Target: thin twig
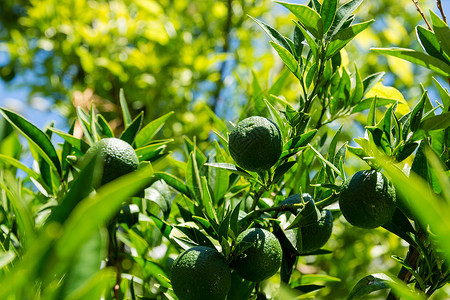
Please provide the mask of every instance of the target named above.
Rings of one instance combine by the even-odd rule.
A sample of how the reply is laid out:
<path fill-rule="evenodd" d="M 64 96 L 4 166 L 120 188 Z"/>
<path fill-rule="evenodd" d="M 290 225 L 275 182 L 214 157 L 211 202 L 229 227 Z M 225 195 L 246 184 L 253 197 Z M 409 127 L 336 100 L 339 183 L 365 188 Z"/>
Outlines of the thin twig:
<path fill-rule="evenodd" d="M 442 6 L 441 0 L 437 0 L 437 6 L 442 16 L 444 22 L 447 24 L 447 20 Z"/>
<path fill-rule="evenodd" d="M 416 6 L 417 10 L 420 14 L 426 23 L 428 27 L 428 28 L 431 32 L 433 30 L 430 24 L 426 18 L 426 17 L 421 9 L 419 5 L 419 0 L 412 0 L 412 1 Z"/>

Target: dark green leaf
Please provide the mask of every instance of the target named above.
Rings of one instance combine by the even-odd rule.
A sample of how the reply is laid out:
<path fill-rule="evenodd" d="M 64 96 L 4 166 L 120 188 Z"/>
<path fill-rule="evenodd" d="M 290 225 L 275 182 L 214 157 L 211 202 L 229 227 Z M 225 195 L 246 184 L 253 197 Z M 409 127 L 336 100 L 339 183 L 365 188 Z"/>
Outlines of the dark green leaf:
<path fill-rule="evenodd" d="M 132 122 L 132 118 L 126 101 L 123 89 L 121 87 L 119 94 L 119 98 L 120 104 L 122 111 L 123 119 L 125 127 L 129 127 L 127 126 Z"/>
<path fill-rule="evenodd" d="M 125 129 L 120 136 L 120 139 L 126 142 L 131 145 L 132 145 L 141 127 L 143 120 L 143 112 L 141 112 Z"/>
<path fill-rule="evenodd" d="M 145 189 L 145 194 L 144 198 L 157 204 L 160 208 L 166 220 L 171 210 L 171 206 L 173 197 L 172 193 L 168 186 L 166 182 L 162 180 L 157 180 L 149 187 Z"/>
<path fill-rule="evenodd" d="M 328 34 L 331 38 L 343 28 L 346 23 L 351 16 L 353 12 L 357 9 L 362 2 L 364 0 L 351 0 L 338 8 L 336 12 L 335 18 L 333 23 L 330 29 Z"/>
<path fill-rule="evenodd" d="M 344 47 L 357 35 L 364 30 L 374 22 L 374 20 L 370 20 L 365 22 L 354 25 L 342 30 L 335 35 L 329 44 L 327 48 L 326 54 L 326 58 L 330 58 L 338 52 Z"/>
<path fill-rule="evenodd" d="M 424 67 L 436 72 L 441 75 L 446 77 L 450 77 L 450 66 L 448 63 L 427 54 L 406 48 L 377 48 L 371 50 L 375 51 L 375 52 L 396 57 L 401 58 L 413 63 Z"/>
<path fill-rule="evenodd" d="M 375 291 L 386 289 L 390 288 L 390 282 L 394 282 L 391 278 L 384 274 L 377 274 L 369 275 L 360 280 L 353 288 L 347 298 L 347 300 L 353 300 L 360 299 L 365 296 Z"/>
<path fill-rule="evenodd" d="M 297 22 L 294 22 L 298 28 L 305 38 L 307 42 L 314 57 L 317 57 L 319 49 L 318 45 L 317 44 L 313 38 L 302 26 L 302 25 Z"/>
<path fill-rule="evenodd" d="M 285 49 L 289 51 L 293 56 L 295 52 L 291 47 L 284 36 L 275 29 L 269 25 L 250 16 L 250 18 L 260 26 L 272 40 L 275 43 L 281 46 Z"/>
<path fill-rule="evenodd" d="M 293 55 L 287 50 L 278 44 L 271 41 L 269 42 L 276 51 L 282 60 L 292 73 L 299 79 L 301 75 L 299 71 L 299 66 L 297 61 Z"/>
<path fill-rule="evenodd" d="M 313 139 L 316 134 L 318 130 L 317 129 L 313 129 L 313 130 L 307 132 L 299 136 L 295 137 L 291 139 L 283 146 L 283 150 L 288 150 L 307 146 L 309 142 Z"/>
<path fill-rule="evenodd" d="M 301 57 L 303 49 L 303 42 L 305 39 L 305 37 L 300 29 L 299 29 L 297 25 L 294 30 L 294 37 L 293 37 L 295 49 L 296 50 L 297 58 Z"/>
<path fill-rule="evenodd" d="M 87 114 L 81 107 L 77 107 L 76 109 L 77 115 L 78 120 L 81 127 L 84 135 L 89 144 L 92 145 L 95 141 L 95 139 L 92 134 L 90 130 L 90 118 Z"/>
<path fill-rule="evenodd" d="M 171 174 L 164 172 L 155 172 L 154 175 L 157 178 L 159 178 L 163 180 L 170 186 L 179 192 L 189 197 L 190 197 L 190 194 L 188 189 L 186 185 L 182 180 L 175 176 Z"/>
<path fill-rule="evenodd" d="M 115 137 L 113 132 L 111 128 L 105 118 L 100 114 L 98 114 L 97 117 L 97 121 L 99 125 L 102 130 L 102 134 L 107 137 L 110 138 L 111 138 Z"/>
<path fill-rule="evenodd" d="M 293 4 L 284 2 L 280 2 L 276 1 L 278 3 L 284 6 L 290 10 L 297 18 L 302 25 L 317 39 L 322 39 L 324 31 L 321 16 L 317 12 L 305 5 Z"/>
<path fill-rule="evenodd" d="M 214 244 L 209 240 L 205 234 L 204 234 L 199 230 L 195 228 L 183 226 L 175 226 L 176 228 L 182 232 L 191 240 L 195 243 L 201 246 L 205 246 L 213 248 L 215 248 Z"/>
<path fill-rule="evenodd" d="M 163 220 L 162 220 L 156 216 L 148 212 L 147 212 L 149 216 L 152 220 L 158 229 L 159 229 L 163 236 L 169 240 L 171 239 L 171 236 L 170 235 L 173 229 L 171 225 Z"/>
<path fill-rule="evenodd" d="M 327 32 L 330 28 L 333 23 L 335 16 L 339 0 L 324 0 L 322 4 L 320 12 L 321 12 L 321 17 L 323 21 L 324 33 L 326 34 Z"/>
<path fill-rule="evenodd" d="M 75 148 L 81 152 L 84 153 L 88 150 L 90 146 L 85 142 L 81 139 L 77 138 L 70 134 L 64 132 L 55 128 L 50 128 L 51 131 L 57 134 L 70 144 Z"/>
<path fill-rule="evenodd" d="M 441 48 L 437 39 L 434 32 L 427 29 L 421 26 L 417 26 L 416 28 L 416 32 L 423 49 L 430 55 L 444 61 L 446 60 L 442 54 L 441 52 Z"/>
<path fill-rule="evenodd" d="M 427 93 L 425 92 L 424 92 L 419 102 L 416 104 L 411 113 L 410 120 L 410 129 L 413 133 L 414 132 L 419 129 L 420 124 L 421 122 L 425 104 L 425 101 L 427 97 Z"/>
<path fill-rule="evenodd" d="M 141 147 L 150 143 L 153 138 L 157 133 L 163 126 L 167 120 L 174 112 L 172 111 L 154 120 L 149 123 L 141 130 L 140 130 L 135 139 L 136 147 Z"/>
<path fill-rule="evenodd" d="M 440 46 L 443 51 L 449 58 L 450 54 L 450 29 L 445 22 L 441 19 L 439 17 L 436 13 L 431 10 L 430 9 L 430 13 L 433 25 L 433 29 L 437 40 L 438 40 Z"/>
<path fill-rule="evenodd" d="M 363 96 L 367 94 L 367 92 L 371 90 L 381 79 L 384 76 L 385 72 L 380 72 L 369 75 L 365 79 L 364 77 L 363 84 L 364 87 Z"/>
<path fill-rule="evenodd" d="M 296 164 L 296 162 L 294 161 L 290 161 L 282 164 L 276 168 L 274 174 L 272 182 L 277 183 L 287 171 L 289 171 L 290 168 Z"/>
<path fill-rule="evenodd" d="M 206 167 L 207 166 L 218 168 L 221 168 L 229 171 L 247 178 L 253 178 L 248 172 L 240 168 L 235 165 L 227 163 L 205 163 Z"/>
<path fill-rule="evenodd" d="M 300 211 L 292 222 L 288 227 L 284 229 L 286 231 L 294 228 L 303 227 L 312 224 L 316 222 L 320 219 L 320 213 L 315 204 L 313 200 L 309 200 L 311 201 L 306 202 L 304 206 Z"/>
<path fill-rule="evenodd" d="M 450 112 L 446 112 L 439 115 L 429 117 L 425 119 L 420 122 L 419 129 L 426 130 L 424 131 L 441 130 L 446 129 L 450 127 Z"/>
<path fill-rule="evenodd" d="M 203 193 L 199 171 L 196 160 L 194 157 L 195 153 L 195 149 L 189 156 L 188 161 L 186 167 L 186 184 L 190 192 L 199 203 L 203 198 Z"/>
<path fill-rule="evenodd" d="M 62 175 L 62 171 L 61 164 L 55 149 L 48 136 L 38 128 L 18 114 L 9 110 L 2 108 L 0 108 L 1 113 L 7 121 L 17 129 L 28 141 L 32 145 L 34 145 L 40 156 L 51 166 L 57 171 L 60 176 Z"/>
<path fill-rule="evenodd" d="M 447 89 L 444 89 L 440 83 L 434 78 L 433 79 L 433 80 L 437 88 L 444 107 L 444 112 L 446 112 L 450 111 L 450 95 Z"/>

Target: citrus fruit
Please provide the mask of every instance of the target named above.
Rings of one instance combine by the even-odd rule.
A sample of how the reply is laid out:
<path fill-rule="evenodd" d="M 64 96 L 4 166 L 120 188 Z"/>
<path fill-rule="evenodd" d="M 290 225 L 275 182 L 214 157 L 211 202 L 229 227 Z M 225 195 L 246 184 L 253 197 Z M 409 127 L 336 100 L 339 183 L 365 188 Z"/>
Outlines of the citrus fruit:
<path fill-rule="evenodd" d="M 396 194 L 394 186 L 391 183 L 381 172 L 374 170 L 363 170 L 354 174 L 344 182 L 340 189 L 339 204 L 342 213 L 347 221 L 351 224 L 358 227 L 369 229 L 375 228 L 381 226 L 391 219 L 396 208 Z"/>
<path fill-rule="evenodd" d="M 251 246 L 243 252 L 243 256 L 238 260 L 235 266 L 236 272 L 243 278 L 250 281 L 258 282 L 268 278 L 275 274 L 281 266 L 282 254 L 282 249 L 278 240 L 275 235 L 265 229 L 257 228 L 252 228 L 244 231 L 237 237 L 237 247 L 246 247 L 250 242 Z"/>
<path fill-rule="evenodd" d="M 102 174 L 101 185 L 105 184 L 121 176 L 136 170 L 139 164 L 139 161 L 133 147 L 125 141 L 115 138 L 105 138 L 93 144 L 86 153 L 86 156 L 91 156 L 97 154 L 99 155 L 103 163 L 103 170 Z"/>
<path fill-rule="evenodd" d="M 291 229 L 285 231 L 285 235 L 291 237 L 289 239 L 291 243 L 295 243 L 295 247 L 300 254 L 305 254 L 313 252 L 324 246 L 331 236 L 333 227 L 333 217 L 330 210 L 325 209 L 320 212 L 320 217 L 318 221 L 304 226 Z M 280 205 L 284 205 L 302 203 L 302 198 L 305 203 L 309 201 L 314 201 L 310 194 L 304 193 L 303 195 L 295 194 L 290 196 L 280 203 Z M 287 209 L 292 213 L 297 214 L 301 209 Z"/>
<path fill-rule="evenodd" d="M 173 264 L 171 272 L 171 281 L 174 292 L 180 300 L 221 300 L 225 299 L 230 288 L 231 284 L 231 270 L 222 254 L 221 254 L 214 248 L 203 246 L 196 246 L 185 251 L 176 258 Z"/>
<path fill-rule="evenodd" d="M 235 162 L 242 168 L 250 171 L 259 172 L 270 169 L 278 160 L 282 151 L 282 140 L 280 131 L 276 124 L 266 118 L 258 116 L 254 116 L 245 119 L 239 122 L 229 135 L 229 143 L 228 145 L 230 153 Z"/>

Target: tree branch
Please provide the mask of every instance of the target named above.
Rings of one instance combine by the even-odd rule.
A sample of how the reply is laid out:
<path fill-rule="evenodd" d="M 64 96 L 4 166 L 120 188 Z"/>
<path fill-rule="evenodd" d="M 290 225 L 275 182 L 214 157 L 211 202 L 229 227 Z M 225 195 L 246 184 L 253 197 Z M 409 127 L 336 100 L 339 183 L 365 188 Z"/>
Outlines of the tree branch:
<path fill-rule="evenodd" d="M 419 0 L 412 0 L 412 1 L 415 5 L 417 10 L 420 14 L 426 23 L 428 27 L 429 30 L 432 31 L 433 31 L 433 30 L 430 24 L 426 18 L 426 17 L 421 9 L 419 5 Z"/>
<path fill-rule="evenodd" d="M 442 5 L 441 0 L 437 0 L 437 6 L 442 16 L 444 22 L 447 24 L 446 16 L 445 15 Z"/>

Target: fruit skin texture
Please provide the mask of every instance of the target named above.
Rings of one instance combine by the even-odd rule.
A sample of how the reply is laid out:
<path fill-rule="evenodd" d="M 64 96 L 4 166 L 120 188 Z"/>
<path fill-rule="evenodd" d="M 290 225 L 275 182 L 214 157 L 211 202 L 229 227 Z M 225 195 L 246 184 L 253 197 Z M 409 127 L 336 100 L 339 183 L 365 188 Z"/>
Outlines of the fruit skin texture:
<path fill-rule="evenodd" d="M 223 255 L 219 253 L 216 249 L 204 246 L 199 246 L 188 249 L 177 257 L 173 264 L 171 272 L 171 281 L 174 292 L 180 300 L 221 300 L 225 299 L 230 288 L 231 284 L 231 271 Z"/>
<path fill-rule="evenodd" d="M 296 240 L 302 243 L 296 246 L 302 249 L 297 249 L 301 255 L 313 252 L 323 247 L 327 242 L 331 236 L 333 227 L 333 217 L 330 210 L 325 209 L 320 212 L 320 219 L 315 223 L 299 228 L 295 228 L 288 230 L 285 234 L 292 230 L 293 233 L 297 236 Z M 310 194 L 305 193 L 301 195 L 297 194 L 290 196 L 280 203 L 280 205 L 284 205 L 301 203 L 301 197 L 305 203 L 309 201 L 314 201 Z M 299 209 L 288 210 L 296 215 L 299 211 Z"/>
<path fill-rule="evenodd" d="M 86 157 L 93 156 L 91 155 L 99 154 L 103 162 L 103 170 L 101 182 L 101 186 L 121 176 L 136 170 L 139 164 L 139 161 L 135 152 L 131 145 L 124 141 L 116 138 L 104 138 L 92 145 L 86 153 Z"/>
<path fill-rule="evenodd" d="M 254 244 L 243 252 L 245 256 L 238 261 L 235 266 L 236 272 L 243 278 L 250 281 L 259 282 L 272 276 L 277 272 L 281 265 L 282 255 L 282 249 L 278 240 L 275 235 L 265 229 L 257 228 L 253 228 L 243 231 L 237 238 L 237 243 L 238 247 L 242 242 L 242 247 L 245 247 L 244 242 Z"/>
<path fill-rule="evenodd" d="M 355 226 L 368 229 L 372 229 L 381 226 L 391 219 L 396 208 L 396 193 L 393 185 L 382 173 L 375 170 L 364 170 L 356 173 L 346 180 L 341 187 L 339 198 L 339 205 L 343 215 L 348 222 Z"/>
<path fill-rule="evenodd" d="M 264 171 L 270 169 L 278 160 L 282 151 L 282 139 L 280 131 L 276 124 L 266 118 L 258 116 L 254 116 L 245 119 L 238 123 L 229 135 L 229 150 L 232 157 L 237 164 L 243 169 L 256 172 Z"/>

